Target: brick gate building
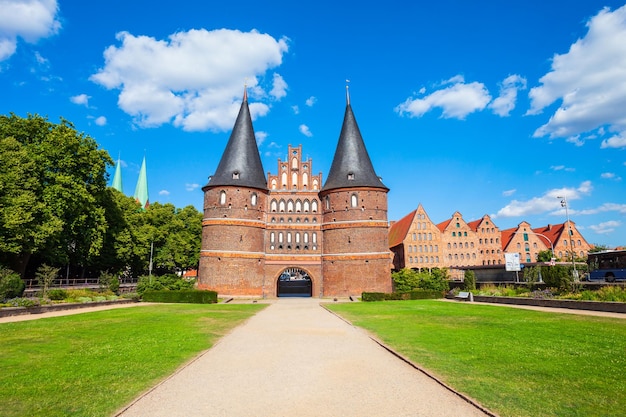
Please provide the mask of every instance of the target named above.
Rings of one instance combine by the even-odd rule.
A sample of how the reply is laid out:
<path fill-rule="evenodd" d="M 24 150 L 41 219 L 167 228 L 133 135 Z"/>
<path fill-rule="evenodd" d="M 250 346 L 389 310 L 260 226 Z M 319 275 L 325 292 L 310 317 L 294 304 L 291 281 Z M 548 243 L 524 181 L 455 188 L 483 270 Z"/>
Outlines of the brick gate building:
<path fill-rule="evenodd" d="M 303 160 L 301 146 L 290 148 L 286 160 L 279 159 L 276 174 L 265 175 L 257 146 L 249 110 L 246 92 L 229 140 L 215 173 L 204 188 L 204 212 L 198 280 L 199 288 L 216 290 L 220 295 L 272 297 L 284 295 L 340 296 L 359 295 L 364 291 L 391 292 L 391 258 L 388 245 L 387 196 L 389 190 L 375 173 L 351 107 L 348 96 L 342 128 L 328 177 L 324 184 L 321 173 L 313 174 L 312 159 Z"/>

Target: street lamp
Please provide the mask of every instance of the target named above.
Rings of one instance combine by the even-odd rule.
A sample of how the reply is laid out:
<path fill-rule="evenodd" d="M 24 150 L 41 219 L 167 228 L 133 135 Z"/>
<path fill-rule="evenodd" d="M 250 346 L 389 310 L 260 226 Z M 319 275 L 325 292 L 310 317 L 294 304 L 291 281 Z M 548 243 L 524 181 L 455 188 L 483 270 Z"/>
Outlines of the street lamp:
<path fill-rule="evenodd" d="M 570 243 L 571 252 L 572 266 L 573 267 L 572 272 L 575 281 L 578 281 L 578 273 L 575 266 L 575 259 L 574 243 L 573 236 L 570 219 L 569 217 L 567 200 L 565 196 L 558 196 L 555 198 L 561 199 L 561 207 L 565 207 L 566 216 L 568 227 L 568 231 Z"/>

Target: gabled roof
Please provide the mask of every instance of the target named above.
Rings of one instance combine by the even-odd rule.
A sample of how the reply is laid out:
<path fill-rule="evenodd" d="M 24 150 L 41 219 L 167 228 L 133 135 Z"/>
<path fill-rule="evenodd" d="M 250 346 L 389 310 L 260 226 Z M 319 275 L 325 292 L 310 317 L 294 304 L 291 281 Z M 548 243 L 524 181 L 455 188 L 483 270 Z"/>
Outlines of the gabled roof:
<path fill-rule="evenodd" d="M 518 229 L 517 227 L 513 228 L 512 228 L 500 231 L 501 235 L 500 236 L 501 238 L 502 250 L 505 250 L 510 243 L 515 233 Z"/>
<path fill-rule="evenodd" d="M 467 223 L 467 224 L 470 228 L 472 231 L 476 232 L 478 231 L 478 227 L 483 220 L 483 218 L 477 220 Z"/>
<path fill-rule="evenodd" d="M 545 235 L 555 246 L 565 231 L 566 222 L 562 224 L 550 225 L 532 229 L 534 233 Z"/>
<path fill-rule="evenodd" d="M 396 222 L 390 227 L 388 236 L 389 248 L 392 248 L 402 243 L 406 237 L 410 228 L 416 213 L 417 209 Z"/>
<path fill-rule="evenodd" d="M 263 168 L 257 145 L 248 104 L 247 96 L 247 92 L 244 91 L 243 101 L 237 118 L 230 137 L 216 171 L 210 178 L 208 183 L 202 190 L 219 186 L 237 186 L 254 188 L 263 190 L 267 190 L 267 185 Z"/>
<path fill-rule="evenodd" d="M 449 219 L 436 225 L 438 229 L 442 232 L 446 231 L 445 230 L 448 226 L 452 220 L 452 218 Z"/>
<path fill-rule="evenodd" d="M 342 127 L 334 157 L 326 182 L 322 188 L 323 191 L 341 188 L 366 187 L 380 188 L 388 191 L 389 189 L 383 184 L 381 180 L 375 172 L 363 140 L 350 104 L 348 99 Z"/>

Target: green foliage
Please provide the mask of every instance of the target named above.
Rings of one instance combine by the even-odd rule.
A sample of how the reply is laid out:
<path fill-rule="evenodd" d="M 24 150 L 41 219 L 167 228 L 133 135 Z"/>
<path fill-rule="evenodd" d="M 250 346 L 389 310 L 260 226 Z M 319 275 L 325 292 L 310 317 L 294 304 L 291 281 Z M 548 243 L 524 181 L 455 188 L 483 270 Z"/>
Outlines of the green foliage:
<path fill-rule="evenodd" d="M 193 289 L 195 282 L 183 279 L 175 274 L 167 274 L 169 275 L 155 276 L 141 276 L 138 281 L 137 288 L 137 293 L 141 296 L 148 290 L 186 290 Z"/>
<path fill-rule="evenodd" d="M 0 206 L 0 252 L 15 265 L 18 272 L 22 274 L 30 255 L 35 254 L 52 263 L 65 263 L 71 260 L 85 264 L 101 250 L 106 226 L 104 212 L 99 200 L 106 187 L 107 176 L 106 168 L 113 163 L 107 152 L 98 148 L 94 139 L 78 132 L 70 122 L 64 119 L 57 124 L 49 122 L 44 116 L 28 115 L 25 119 L 12 114 L 8 116 L 0 116 Z"/>
<path fill-rule="evenodd" d="M 413 290 L 408 293 L 410 300 L 431 299 L 439 299 L 444 297 L 444 293 L 442 291 L 426 290 Z"/>
<path fill-rule="evenodd" d="M 535 283 L 539 282 L 539 279 L 541 275 L 541 270 L 539 266 L 533 266 L 525 268 L 524 267 L 523 278 L 529 288 L 533 287 Z"/>
<path fill-rule="evenodd" d="M 39 299 L 17 297 L 12 299 L 7 300 L 7 304 L 12 307 L 24 307 L 28 308 L 32 307 L 36 307 L 40 305 L 40 303 Z"/>
<path fill-rule="evenodd" d="M 553 254 L 551 250 L 542 250 L 544 251 L 540 251 L 537 256 L 537 262 L 548 262 L 552 260 Z"/>
<path fill-rule="evenodd" d="M 377 292 L 363 292 L 361 296 L 361 300 L 364 302 L 380 301 L 384 301 L 385 299 L 385 293 Z"/>
<path fill-rule="evenodd" d="M 24 294 L 25 284 L 21 278 L 20 275 L 13 271 L 5 268 L 0 268 L 0 300 L 11 298 L 20 297 Z"/>
<path fill-rule="evenodd" d="M 174 303 L 210 304 L 213 303 L 217 303 L 217 292 L 213 291 L 195 290 L 148 290 L 143 293 L 142 301 L 151 302 Z"/>
<path fill-rule="evenodd" d="M 60 269 L 44 264 L 38 268 L 35 274 L 38 284 L 41 289 L 41 296 L 46 298 L 48 291 L 54 282 L 57 277 Z"/>
<path fill-rule="evenodd" d="M 65 300 L 68 296 L 68 292 L 66 290 L 62 289 L 51 289 L 50 291 L 49 289 L 47 296 L 50 300 L 57 301 Z"/>
<path fill-rule="evenodd" d="M 405 293 L 415 289 L 431 290 L 436 291 L 447 291 L 449 288 L 449 277 L 446 269 L 433 268 L 430 272 L 426 271 L 419 272 L 406 268 L 392 274 L 392 279 L 394 283 L 395 292 L 401 293 Z"/>
<path fill-rule="evenodd" d="M 556 288 L 560 290 L 566 290 L 570 288 L 573 281 L 573 278 L 568 268 L 562 265 L 557 265 L 553 266 L 541 266 L 541 274 L 546 285 L 550 287 Z"/>
<path fill-rule="evenodd" d="M 101 272 L 99 279 L 99 284 L 101 289 L 107 289 L 114 293 L 118 294 L 119 288 L 119 280 L 117 274 L 112 274 L 108 272 Z"/>
<path fill-rule="evenodd" d="M 475 290 L 476 288 L 476 279 L 474 271 L 470 270 L 466 270 L 464 273 L 464 288 L 469 291 Z"/>

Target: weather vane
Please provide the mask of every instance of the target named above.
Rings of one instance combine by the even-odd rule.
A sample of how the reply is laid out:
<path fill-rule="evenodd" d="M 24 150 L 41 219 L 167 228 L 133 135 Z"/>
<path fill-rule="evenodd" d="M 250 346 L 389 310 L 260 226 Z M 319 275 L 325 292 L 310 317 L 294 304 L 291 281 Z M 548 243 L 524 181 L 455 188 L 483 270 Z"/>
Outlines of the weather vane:
<path fill-rule="evenodd" d="M 350 104 L 349 87 L 350 80 L 346 79 L 346 96 L 348 106 Z"/>

